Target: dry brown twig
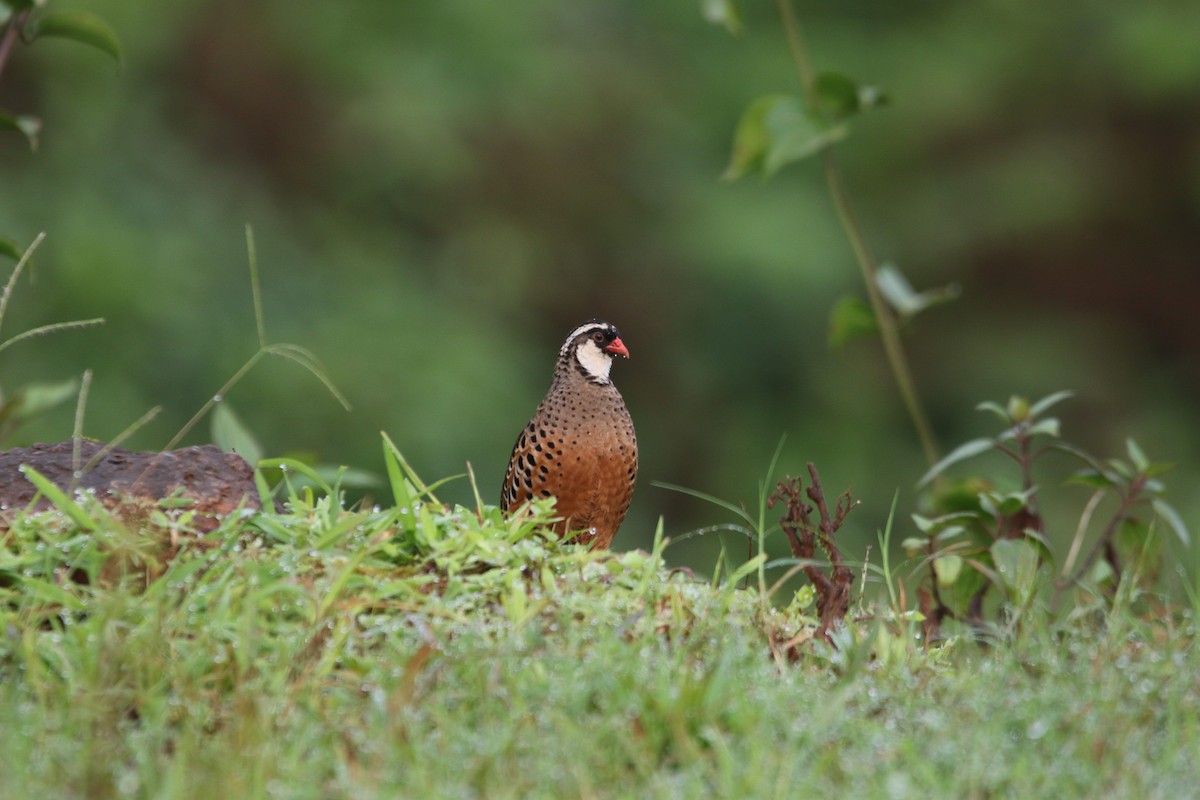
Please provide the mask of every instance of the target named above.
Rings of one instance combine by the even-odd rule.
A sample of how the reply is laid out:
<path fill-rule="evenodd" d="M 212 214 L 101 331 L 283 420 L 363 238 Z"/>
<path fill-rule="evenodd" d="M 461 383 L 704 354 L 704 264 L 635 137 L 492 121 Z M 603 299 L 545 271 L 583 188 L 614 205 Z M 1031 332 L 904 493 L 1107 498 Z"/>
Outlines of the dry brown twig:
<path fill-rule="evenodd" d="M 816 466 L 810 462 L 808 468 L 810 483 L 806 490 L 800 477 L 786 476 L 769 499 L 768 508 L 779 502 L 785 503 L 786 511 L 780 522 L 794 556 L 801 560 L 805 573 L 815 588 L 820 622 L 814 636 L 830 641 L 829 629 L 848 614 L 850 603 L 850 596 L 855 577 L 853 570 L 845 563 L 834 539 L 846 517 L 859 503 L 852 499 L 849 488 L 841 494 L 831 510 L 827 502 Z M 828 575 L 817 564 L 817 547 L 824 551 L 829 563 Z M 812 517 L 814 506 L 818 518 L 814 521 Z"/>

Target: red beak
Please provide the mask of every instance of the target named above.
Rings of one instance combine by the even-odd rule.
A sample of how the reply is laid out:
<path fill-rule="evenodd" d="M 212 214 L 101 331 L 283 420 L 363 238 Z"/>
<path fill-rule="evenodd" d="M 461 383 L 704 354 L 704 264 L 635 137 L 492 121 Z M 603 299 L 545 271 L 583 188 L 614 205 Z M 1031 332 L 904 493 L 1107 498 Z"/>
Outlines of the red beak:
<path fill-rule="evenodd" d="M 619 355 L 627 359 L 630 357 L 628 350 L 619 337 L 613 340 L 604 350 L 615 355 Z"/>

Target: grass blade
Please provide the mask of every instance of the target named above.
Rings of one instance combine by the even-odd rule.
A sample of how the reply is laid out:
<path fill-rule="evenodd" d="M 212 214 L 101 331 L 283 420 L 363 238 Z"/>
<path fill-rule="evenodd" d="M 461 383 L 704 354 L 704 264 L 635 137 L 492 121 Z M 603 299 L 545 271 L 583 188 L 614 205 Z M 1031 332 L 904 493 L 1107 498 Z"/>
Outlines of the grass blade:
<path fill-rule="evenodd" d="M 31 466 L 23 463 L 19 468 L 21 472 L 38 490 L 45 497 L 57 508 L 81 528 L 88 531 L 94 531 L 98 524 L 78 505 L 72 500 L 61 489 Z"/>
<path fill-rule="evenodd" d="M 748 514 L 744 509 L 729 502 L 703 492 L 667 482 L 652 481 L 650 485 L 692 496 L 730 511 L 746 522 L 751 527 L 755 527 L 755 519 Z"/>

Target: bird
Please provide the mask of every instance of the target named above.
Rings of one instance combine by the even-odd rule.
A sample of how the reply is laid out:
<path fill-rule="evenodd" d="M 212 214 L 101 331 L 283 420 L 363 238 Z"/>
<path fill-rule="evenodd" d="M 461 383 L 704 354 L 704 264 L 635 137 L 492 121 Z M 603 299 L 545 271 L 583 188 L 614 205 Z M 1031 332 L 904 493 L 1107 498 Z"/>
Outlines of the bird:
<path fill-rule="evenodd" d="M 559 538 L 574 534 L 573 540 L 601 550 L 609 547 L 629 508 L 638 472 L 638 449 L 633 423 L 622 397 L 609 376 L 615 356 L 629 359 L 629 352 L 614 324 L 593 318 L 572 330 L 561 346 L 548 391 L 514 445 L 502 487 L 501 508 L 507 515 L 532 499 L 555 497 L 558 520 L 553 527 Z"/>

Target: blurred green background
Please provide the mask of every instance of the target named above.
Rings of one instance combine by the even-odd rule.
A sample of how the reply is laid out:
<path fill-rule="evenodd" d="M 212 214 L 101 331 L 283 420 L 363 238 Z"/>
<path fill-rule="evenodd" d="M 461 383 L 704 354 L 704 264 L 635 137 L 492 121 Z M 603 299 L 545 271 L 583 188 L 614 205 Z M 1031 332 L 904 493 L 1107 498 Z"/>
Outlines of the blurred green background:
<path fill-rule="evenodd" d="M 700 2 L 485 2 L 108 0 L 52 6 L 92 10 L 116 28 L 126 52 L 123 68 L 75 43 L 45 40 L 17 51 L 0 81 L 0 108 L 42 116 L 46 128 L 36 155 L 13 133 L 0 137 L 0 232 L 24 244 L 46 230 L 31 282 L 22 281 L 4 333 L 63 319 L 105 316 L 104 328 L 47 337 L 5 351 L 0 368 L 3 389 L 95 371 L 84 433 L 106 440 L 158 403 L 166 410 L 127 444 L 158 449 L 256 348 L 242 226 L 255 226 L 270 337 L 314 350 L 354 407 L 348 414 L 305 372 L 278 360 L 258 368 L 227 399 L 272 455 L 304 450 L 320 460 L 382 471 L 378 431 L 386 430 L 426 479 L 474 468 L 486 498 L 494 502 L 513 439 L 544 392 L 562 335 L 593 315 L 616 322 L 634 357 L 613 373 L 638 425 L 642 480 L 615 548 L 648 547 L 659 516 L 672 537 L 731 517 L 692 498 L 651 486 L 652 479 L 685 485 L 751 506 L 779 437 L 787 433 L 779 475 L 816 461 L 831 492 L 852 485 L 863 504 L 846 531 L 853 558 L 874 538 L 897 491 L 903 537 L 925 465 L 876 341 L 830 349 L 827 312 L 838 297 L 863 291 L 816 162 L 803 162 L 769 181 L 719 182 L 740 111 L 759 94 L 799 91 L 773 3 L 746 1 L 746 34 L 738 39 L 704 21 Z M 1181 464 L 1167 479 L 1183 518 L 1198 528 L 1200 250 L 1200 3 L 797 2 L 818 65 L 885 88 L 893 104 L 858 121 L 839 152 L 870 243 L 920 288 L 958 282 L 963 298 L 926 314 L 906 333 L 910 356 L 943 447 L 994 430 L 975 403 L 1074 388 L 1078 396 L 1059 409 L 1067 439 L 1115 456 L 1131 434 L 1153 458 Z M 72 410 L 63 406 L 6 445 L 69 438 Z M 668 557 L 710 569 L 720 535 L 691 538 Z M 468 502 L 471 488 L 460 480 L 443 497 Z M 1082 505 L 1087 489 L 1063 490 Z"/>

